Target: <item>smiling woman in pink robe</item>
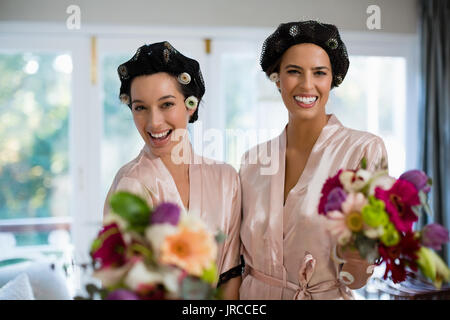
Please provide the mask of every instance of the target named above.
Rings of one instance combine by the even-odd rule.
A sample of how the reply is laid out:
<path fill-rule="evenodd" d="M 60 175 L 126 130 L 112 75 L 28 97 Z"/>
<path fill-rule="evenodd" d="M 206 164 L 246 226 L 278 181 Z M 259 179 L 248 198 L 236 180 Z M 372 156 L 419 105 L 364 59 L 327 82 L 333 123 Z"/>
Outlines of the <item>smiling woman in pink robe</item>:
<path fill-rule="evenodd" d="M 241 229 L 241 235 L 246 272 L 240 290 L 240 299 L 291 299 L 295 297 L 303 299 L 352 299 L 352 294 L 348 287 L 338 281 L 339 273 L 339 264 L 331 259 L 331 253 L 336 243 L 329 235 L 324 223 L 326 218 L 317 212 L 321 189 L 327 178 L 336 174 L 340 168 L 357 169 L 363 156 L 367 159 L 367 169 L 372 170 L 387 156 L 383 141 L 378 137 L 369 133 L 350 129 L 343 126 L 334 115 L 330 115 L 327 125 L 323 129 L 312 150 L 304 170 L 296 185 L 291 190 L 283 206 L 283 196 L 285 173 L 286 129 L 279 136 L 247 152 L 243 158 L 240 173 L 242 188 L 242 197 L 243 215 Z M 353 288 L 363 287 L 372 271 L 368 263 L 360 259 L 354 260 L 347 258 L 348 263 L 344 264 L 343 270 L 349 272 L 354 278 Z M 255 151 L 259 153 L 258 158 L 262 158 L 264 150 L 271 150 L 271 143 L 278 149 L 278 158 L 271 161 L 278 161 L 278 169 L 274 175 L 261 174 L 261 169 L 268 166 L 257 163 L 253 165 L 249 155 Z"/>
<path fill-rule="evenodd" d="M 186 126 L 198 119 L 198 108 L 205 91 L 203 79 L 198 62 L 183 55 L 168 42 L 161 42 L 139 47 L 132 58 L 119 66 L 118 71 L 121 82 L 120 95 L 121 101 L 129 106 L 136 127 L 145 143 L 145 147 L 136 158 L 121 168 L 115 177 L 106 199 L 104 209 L 104 217 L 108 216 L 110 195 L 118 191 L 128 191 L 143 197 L 152 208 L 162 202 L 173 202 L 188 213 L 198 213 L 212 233 L 222 232 L 225 236 L 225 241 L 218 244 L 217 264 L 219 275 L 219 284 L 225 299 L 237 299 L 241 278 L 240 243 L 239 232 L 241 217 L 241 193 L 239 177 L 234 168 L 227 164 L 214 163 L 210 160 L 197 156 L 193 152 Z"/>
<path fill-rule="evenodd" d="M 369 133 L 350 129 L 343 126 L 335 115 L 325 113 L 330 90 L 340 85 L 346 74 L 349 64 L 347 52 L 335 26 L 314 21 L 302 21 L 282 24 L 264 42 L 260 62 L 263 70 L 271 81 L 277 86 L 289 117 L 288 123 L 280 136 L 257 146 L 246 153 L 243 158 L 240 171 L 243 215 L 241 229 L 242 250 L 245 263 L 245 271 L 240 289 L 240 299 L 353 299 L 352 290 L 363 287 L 373 271 L 373 267 L 356 252 L 347 251 L 343 252 L 330 233 L 324 216 L 318 214 L 318 206 L 322 187 L 326 180 L 337 173 L 339 169 L 357 169 L 364 156 L 367 161 L 367 169 L 371 170 L 387 161 L 386 149 L 381 138 Z"/>

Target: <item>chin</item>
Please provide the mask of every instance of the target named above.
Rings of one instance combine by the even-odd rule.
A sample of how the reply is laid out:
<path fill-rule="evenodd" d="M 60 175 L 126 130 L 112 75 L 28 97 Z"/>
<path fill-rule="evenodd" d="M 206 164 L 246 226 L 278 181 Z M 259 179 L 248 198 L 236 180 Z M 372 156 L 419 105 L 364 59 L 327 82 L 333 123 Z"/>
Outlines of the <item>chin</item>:
<path fill-rule="evenodd" d="M 321 113 L 318 108 L 314 108 L 303 110 L 305 109 L 300 109 L 297 107 L 293 110 L 289 110 L 290 115 L 293 119 L 303 121 L 308 120 L 312 120 L 318 117 Z"/>

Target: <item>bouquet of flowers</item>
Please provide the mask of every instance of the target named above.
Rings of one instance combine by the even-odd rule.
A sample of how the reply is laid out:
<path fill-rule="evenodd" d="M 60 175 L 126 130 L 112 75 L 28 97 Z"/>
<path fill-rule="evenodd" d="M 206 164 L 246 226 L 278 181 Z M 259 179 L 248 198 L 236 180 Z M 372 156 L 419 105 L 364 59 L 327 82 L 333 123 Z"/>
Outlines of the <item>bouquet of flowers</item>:
<path fill-rule="evenodd" d="M 187 299 L 211 299 L 218 298 L 219 293 L 215 287 L 217 280 L 217 268 L 216 264 L 217 244 L 216 239 L 208 230 L 198 215 L 187 214 L 174 204 L 166 202 L 160 204 L 153 209 L 149 207 L 143 199 L 133 194 L 125 192 L 118 192 L 111 197 L 110 203 L 112 211 L 104 220 L 104 226 L 92 244 L 90 253 L 93 263 L 93 277 L 101 280 L 103 286 L 99 288 L 92 284 L 86 286 L 91 298 L 98 293 L 101 299 L 122 300 Z"/>
<path fill-rule="evenodd" d="M 443 226 L 436 224 L 429 224 L 420 230 L 414 231 L 412 226 L 424 212 L 431 215 L 430 209 L 427 202 L 427 195 L 430 191 L 431 181 L 424 172 L 417 170 L 411 170 L 404 173 L 397 179 L 389 176 L 387 170 L 382 169 L 372 172 L 366 170 L 365 159 L 363 159 L 360 170 L 339 170 L 336 175 L 327 179 L 322 188 L 318 209 L 318 213 L 327 217 L 327 228 L 343 250 L 357 250 L 360 256 L 377 265 L 384 263 L 386 267 L 383 279 L 389 278 L 395 283 L 401 282 L 418 270 L 438 288 L 450 279 L 450 270 L 440 257 L 432 250 L 440 250 L 442 245 L 449 240 L 449 233 Z"/>

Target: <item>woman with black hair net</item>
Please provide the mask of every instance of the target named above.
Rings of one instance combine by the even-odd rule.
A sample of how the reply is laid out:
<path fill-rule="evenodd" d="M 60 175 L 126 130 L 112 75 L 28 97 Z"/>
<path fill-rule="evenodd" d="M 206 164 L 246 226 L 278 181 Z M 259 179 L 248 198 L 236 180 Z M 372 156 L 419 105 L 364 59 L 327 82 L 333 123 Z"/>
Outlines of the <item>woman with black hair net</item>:
<path fill-rule="evenodd" d="M 183 55 L 166 41 L 140 47 L 132 58 L 118 67 L 118 73 L 121 81 L 120 100 L 129 107 L 136 127 L 146 144 L 138 156 L 119 170 L 115 177 L 106 199 L 104 209 L 104 219 L 108 219 L 110 195 L 118 191 L 127 191 L 143 197 L 151 207 L 163 202 L 173 202 L 189 214 L 198 213 L 212 232 L 223 232 L 226 239 L 218 245 L 217 264 L 219 276 L 218 286 L 222 289 L 224 299 L 238 299 L 238 290 L 241 280 L 240 247 L 239 230 L 241 218 L 241 192 L 238 174 L 230 165 L 217 163 L 212 160 L 196 155 L 193 151 L 186 128 L 188 123 L 196 122 L 198 115 L 198 106 L 206 90 L 198 62 Z"/>
<path fill-rule="evenodd" d="M 344 251 L 328 232 L 325 217 L 317 212 L 322 187 L 327 178 L 336 174 L 339 169 L 357 169 L 364 157 L 367 161 L 367 169 L 372 170 L 388 157 L 382 139 L 370 133 L 350 129 L 343 126 L 335 115 L 325 113 L 330 90 L 340 85 L 347 73 L 349 62 L 345 46 L 335 26 L 314 21 L 301 21 L 281 24 L 264 42 L 260 62 L 262 69 L 279 90 L 284 104 L 288 111 L 288 124 L 279 136 L 248 151 L 243 157 L 240 172 L 243 214 L 241 229 L 241 237 L 245 267 L 240 293 L 240 299 L 354 299 L 351 290 L 363 287 L 373 271 L 373 267 L 356 252 Z M 267 154 L 270 149 L 271 159 L 279 165 L 270 165 L 279 169 L 272 174 L 263 174 L 264 165 L 258 160 Z"/>

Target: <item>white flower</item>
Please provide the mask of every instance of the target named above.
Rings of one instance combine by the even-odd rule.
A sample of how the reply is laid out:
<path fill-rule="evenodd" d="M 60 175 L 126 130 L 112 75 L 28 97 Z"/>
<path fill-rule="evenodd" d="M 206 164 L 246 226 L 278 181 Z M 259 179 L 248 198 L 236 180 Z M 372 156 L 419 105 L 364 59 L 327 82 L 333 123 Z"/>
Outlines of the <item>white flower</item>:
<path fill-rule="evenodd" d="M 107 287 L 116 285 L 116 284 L 120 282 L 121 280 L 126 274 L 130 269 L 132 267 L 132 263 L 128 263 L 118 268 L 113 267 L 109 267 L 94 271 L 92 275 L 93 277 L 98 279 L 101 280 L 103 286 Z"/>
<path fill-rule="evenodd" d="M 180 83 L 186 85 L 190 83 L 191 81 L 191 77 L 188 72 L 184 72 L 179 75 L 178 76 L 177 78 Z"/>
<path fill-rule="evenodd" d="M 351 192 L 355 192 L 361 191 L 371 178 L 371 173 L 368 171 L 363 169 L 359 169 L 356 173 L 352 171 L 344 171 L 340 174 L 339 179 L 344 188 L 345 191 L 350 193 Z"/>
<path fill-rule="evenodd" d="M 182 214 L 180 217 L 179 227 L 184 227 L 188 229 L 196 231 L 199 230 L 204 230 L 208 229 L 205 223 L 201 218 L 199 214 L 195 212 L 189 212 L 189 214 Z"/>
<path fill-rule="evenodd" d="M 182 271 L 179 269 L 171 267 L 167 267 L 150 268 L 145 265 L 143 261 L 136 262 L 128 273 L 124 281 L 127 286 L 131 289 L 135 291 L 139 288 L 140 285 L 162 284 L 171 295 L 175 297 L 179 290 L 179 282 L 178 280 L 180 276 Z"/>
<path fill-rule="evenodd" d="M 369 227 L 363 231 L 365 236 L 366 236 L 371 239 L 379 239 L 384 233 L 384 229 L 382 225 L 381 225 L 376 228 L 370 227 Z"/>
<path fill-rule="evenodd" d="M 130 104 L 130 99 L 129 95 L 122 93 L 124 94 L 121 94 L 119 98 L 120 98 L 120 101 L 124 104 L 128 104 L 126 105 Z"/>
<path fill-rule="evenodd" d="M 162 267 L 160 271 L 162 275 L 162 280 L 163 284 L 167 290 L 171 293 L 175 294 L 178 293 L 179 289 L 179 276 L 180 278 L 182 272 L 180 269 L 172 267 L 168 266 L 170 267 Z"/>
<path fill-rule="evenodd" d="M 270 81 L 274 82 L 278 82 L 279 80 L 279 74 L 277 72 L 273 72 L 269 77 Z"/>
<path fill-rule="evenodd" d="M 376 188 L 379 187 L 385 190 L 389 190 L 393 185 L 395 183 L 396 179 L 388 175 L 387 171 L 378 171 L 380 172 L 376 172 L 370 182 L 369 189 L 369 195 L 374 195 L 375 191 Z"/>
<path fill-rule="evenodd" d="M 195 109 L 197 107 L 198 103 L 198 99 L 194 96 L 189 96 L 185 101 L 185 106 L 189 109 Z"/>
<path fill-rule="evenodd" d="M 177 233 L 178 231 L 177 227 L 173 226 L 172 224 L 166 223 L 160 224 L 155 224 L 148 227 L 145 232 L 145 238 L 149 241 L 157 256 L 159 256 L 159 252 L 161 247 L 164 242 L 165 238 L 170 235 Z"/>
<path fill-rule="evenodd" d="M 125 279 L 125 283 L 128 287 L 134 291 L 138 289 L 139 285 L 144 284 L 157 284 L 163 282 L 163 278 L 162 274 L 153 270 L 149 270 L 142 261 L 136 262 L 128 273 Z"/>

